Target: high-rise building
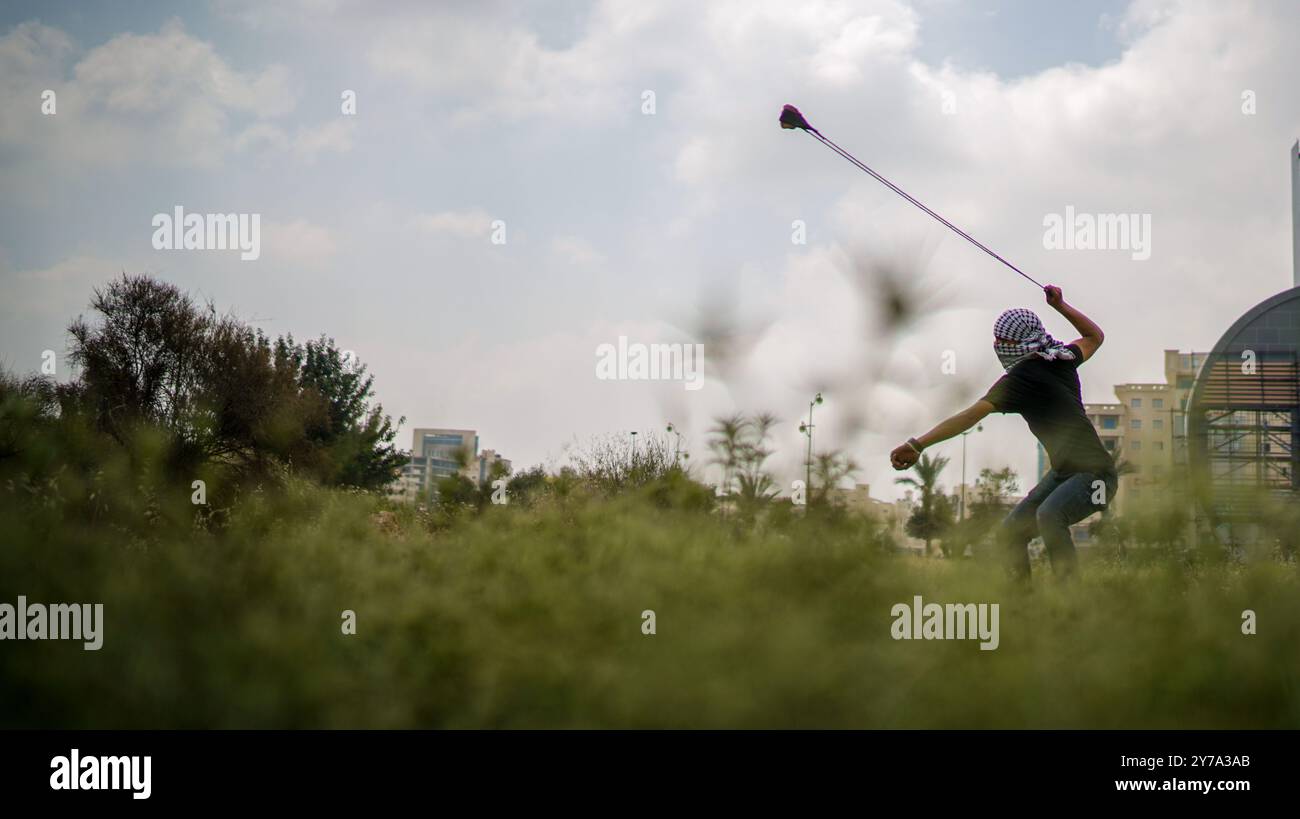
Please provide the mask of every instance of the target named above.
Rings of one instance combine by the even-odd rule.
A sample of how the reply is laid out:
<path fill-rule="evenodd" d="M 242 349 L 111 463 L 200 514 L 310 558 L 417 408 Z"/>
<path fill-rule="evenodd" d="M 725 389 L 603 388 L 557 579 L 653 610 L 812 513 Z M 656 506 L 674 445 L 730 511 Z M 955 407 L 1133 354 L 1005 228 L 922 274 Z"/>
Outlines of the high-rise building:
<path fill-rule="evenodd" d="M 504 474 L 510 474 L 511 462 L 492 449 L 479 450 L 479 436 L 475 430 L 432 428 L 415 428 L 413 432 L 410 462 L 404 466 L 400 476 L 390 489 L 390 494 L 407 498 L 427 497 L 436 490 L 438 482 L 445 478 L 460 475 L 481 487 L 489 482 L 497 464 L 504 468 Z"/>
<path fill-rule="evenodd" d="M 417 428 L 413 430 L 412 459 L 411 463 L 415 473 L 422 476 L 422 485 L 436 484 L 437 480 L 459 474 L 476 481 L 479 438 L 475 430 Z"/>
<path fill-rule="evenodd" d="M 1290 148 L 1289 161 L 1291 176 L 1293 226 L 1293 287 L 1300 287 L 1300 139 Z"/>
<path fill-rule="evenodd" d="M 478 434 L 472 430 L 417 428 L 413 430 L 411 460 L 403 469 L 403 484 L 414 491 L 416 497 L 427 497 L 435 490 L 440 479 L 460 474 L 477 483 L 478 463 Z"/>
<path fill-rule="evenodd" d="M 1164 350 L 1165 383 L 1127 383 L 1114 386 L 1117 403 L 1085 403 L 1085 410 L 1106 449 L 1116 458 L 1121 471 L 1115 509 L 1121 513 L 1128 504 L 1140 501 L 1144 495 L 1171 489 L 1182 478 L 1181 468 L 1187 465 L 1186 434 L 1186 408 L 1198 371 L 1206 359 L 1206 354 Z M 1045 474 L 1050 465 L 1040 443 L 1038 447 L 1039 479 Z"/>
<path fill-rule="evenodd" d="M 493 449 L 484 449 L 477 458 L 477 481 L 480 486 L 487 485 L 493 478 L 494 473 L 509 475 L 513 466 L 510 460 L 503 458 Z"/>
<path fill-rule="evenodd" d="M 399 500 L 412 501 L 420 496 L 421 488 L 420 482 L 410 470 L 407 465 L 403 467 L 402 471 L 396 479 L 387 488 L 387 493 L 390 498 Z"/>

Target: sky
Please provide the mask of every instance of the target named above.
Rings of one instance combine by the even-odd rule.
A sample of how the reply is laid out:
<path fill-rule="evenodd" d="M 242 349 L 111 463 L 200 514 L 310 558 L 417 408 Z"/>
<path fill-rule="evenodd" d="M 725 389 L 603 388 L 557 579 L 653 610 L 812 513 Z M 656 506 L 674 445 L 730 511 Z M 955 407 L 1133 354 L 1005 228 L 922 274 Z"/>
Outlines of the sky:
<path fill-rule="evenodd" d="M 330 336 L 368 365 L 384 410 L 404 419 L 399 444 L 417 427 L 470 428 L 517 467 L 559 464 L 592 437 L 679 428 L 701 477 L 708 472 L 707 431 L 721 414 L 771 412 L 779 417 L 771 466 L 783 488 L 801 475 L 805 440 L 797 428 L 818 390 L 815 448 L 847 452 L 876 498 L 898 497 L 886 453 L 982 395 L 1001 372 L 991 348 L 991 322 L 1006 307 L 1035 308 L 1058 339 L 1075 337 L 1032 286 L 800 132 L 777 127 L 781 105 L 795 103 L 823 133 L 1038 279 L 1053 284 L 1106 331 L 1106 344 L 1080 371 L 1086 402 L 1114 401 L 1113 384 L 1163 380 L 1163 349 L 1207 350 L 1243 311 L 1292 284 L 1288 150 L 1300 134 L 1300 5 L 1283 2 L 1114 2 L 1055 4 L 977 0 L 350 3 L 333 0 L 3 4 L 0 22 L 0 367 L 34 373 L 47 349 L 65 355 L 68 322 L 86 311 L 92 289 L 127 271 L 161 277 L 275 335 Z M 261 252 L 155 249 L 153 219 L 180 206 L 186 212 L 259 214 Z M 704 382 L 599 379 L 596 350 L 625 336 L 629 343 L 703 344 Z M 1035 446 L 1021 418 L 993 416 L 968 441 L 968 473 L 1011 465 L 1027 490 L 1035 471 Z M 1067 214 L 1132 215 L 1150 231 L 1118 248 L 1051 247 L 1046 224 Z M 957 483 L 960 441 L 934 448 L 954 460 L 942 483 Z M 894 293 L 909 306 L 901 322 L 885 308 Z"/>

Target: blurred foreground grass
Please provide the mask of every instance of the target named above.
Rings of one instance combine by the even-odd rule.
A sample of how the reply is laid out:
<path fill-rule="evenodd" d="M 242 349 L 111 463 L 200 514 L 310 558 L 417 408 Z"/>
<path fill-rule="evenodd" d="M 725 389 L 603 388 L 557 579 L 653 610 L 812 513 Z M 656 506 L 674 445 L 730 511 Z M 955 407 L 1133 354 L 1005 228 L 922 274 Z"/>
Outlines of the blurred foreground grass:
<path fill-rule="evenodd" d="M 73 642 L 0 642 L 0 723 L 5 727 L 877 727 L 1156 727 L 1161 728 L 1300 727 L 1300 607 L 1294 563 L 1229 564 L 1162 554 L 1123 561 L 1085 557 L 1083 582 L 1063 589 L 1038 565 L 1032 591 L 1015 591 L 982 562 L 917 559 L 885 552 L 867 522 L 786 520 L 779 525 L 739 527 L 713 513 L 657 505 L 641 494 L 611 500 L 562 498 L 529 509 L 493 508 L 440 530 L 428 528 L 412 508 L 290 480 L 283 489 L 250 494 L 215 533 L 187 523 L 188 488 L 175 492 L 175 517 L 163 502 L 146 528 L 65 513 L 60 496 L 89 490 L 0 491 L 4 543 L 0 551 L 0 602 L 104 602 L 104 648 L 94 653 Z M 1000 603 L 1000 648 L 981 652 L 976 641 L 893 641 L 890 608 L 919 594 L 928 602 Z M 340 613 L 356 611 L 358 635 L 341 635 Z M 1258 613 L 1258 635 L 1241 634 L 1242 610 Z M 658 634 L 643 636 L 641 612 L 655 610 Z"/>

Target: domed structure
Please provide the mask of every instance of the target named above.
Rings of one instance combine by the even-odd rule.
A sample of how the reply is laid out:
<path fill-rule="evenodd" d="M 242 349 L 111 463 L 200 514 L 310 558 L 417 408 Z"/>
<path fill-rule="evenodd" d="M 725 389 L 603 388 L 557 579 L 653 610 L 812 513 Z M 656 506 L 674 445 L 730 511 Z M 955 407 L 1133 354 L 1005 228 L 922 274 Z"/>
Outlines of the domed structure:
<path fill-rule="evenodd" d="M 1266 299 L 1238 319 L 1214 345 L 1199 373 L 1188 406 L 1188 450 L 1195 483 L 1203 489 L 1203 501 L 1215 522 L 1247 521 L 1252 513 L 1251 499 L 1259 489 L 1300 501 L 1297 458 L 1300 453 L 1300 286 Z"/>
<path fill-rule="evenodd" d="M 1260 491 L 1300 504 L 1300 322 L 1300 140 L 1290 150 L 1293 216 L 1293 266 L 1296 286 L 1263 301 L 1245 313 L 1219 339 L 1199 370 L 1187 408 L 1187 445 L 1193 485 L 1198 487 L 1203 508 L 1215 524 L 1250 522 L 1256 509 Z"/>

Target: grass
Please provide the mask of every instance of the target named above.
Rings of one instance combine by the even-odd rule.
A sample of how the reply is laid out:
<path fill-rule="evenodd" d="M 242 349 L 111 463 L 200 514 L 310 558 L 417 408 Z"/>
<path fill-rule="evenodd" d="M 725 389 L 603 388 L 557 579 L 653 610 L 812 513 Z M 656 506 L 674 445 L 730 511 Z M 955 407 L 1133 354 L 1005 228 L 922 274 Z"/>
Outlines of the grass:
<path fill-rule="evenodd" d="M 106 622 L 103 650 L 86 652 L 77 641 L 0 643 L 0 725 L 7 727 L 114 728 L 400 728 L 435 727 L 1298 728 L 1300 722 L 1300 608 L 1295 565 L 1271 561 L 1243 564 L 1176 558 L 1085 559 L 1081 583 L 1061 588 L 1040 565 L 1031 591 L 1011 589 L 992 566 L 970 561 L 926 560 L 886 553 L 866 522 L 788 521 L 744 528 L 709 513 L 662 507 L 640 496 L 552 499 L 532 509 L 501 507 L 432 531 L 411 508 L 290 480 L 285 488 L 247 495 L 218 532 L 192 527 L 187 488 L 168 494 L 146 524 L 137 509 L 92 519 L 68 510 L 84 506 L 89 486 L 0 490 L 0 518 L 7 520 L 0 556 L 0 602 L 103 602 Z M 976 641 L 894 641 L 890 608 L 918 594 L 928 602 L 1000 603 L 1000 648 L 981 652 Z M 357 635 L 341 634 L 341 611 L 356 611 Z M 1244 609 L 1257 612 L 1258 634 L 1241 634 Z M 657 634 L 642 634 L 642 611 L 655 611 Z"/>

